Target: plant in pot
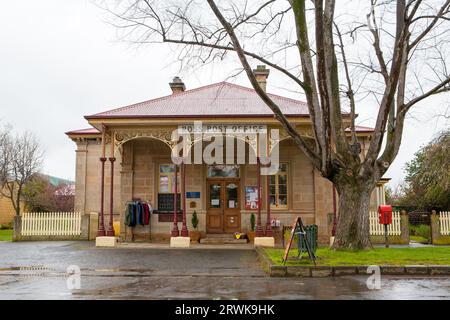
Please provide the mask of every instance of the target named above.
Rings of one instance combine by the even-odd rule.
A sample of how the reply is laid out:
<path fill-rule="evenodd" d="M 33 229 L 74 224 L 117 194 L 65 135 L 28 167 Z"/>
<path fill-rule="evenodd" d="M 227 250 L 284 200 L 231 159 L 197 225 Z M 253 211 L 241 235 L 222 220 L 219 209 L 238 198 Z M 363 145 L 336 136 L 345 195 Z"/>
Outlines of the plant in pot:
<path fill-rule="evenodd" d="M 198 230 L 198 224 L 199 222 L 196 211 L 194 211 L 192 215 L 191 222 L 192 226 L 194 230 L 191 230 L 189 233 L 189 237 L 190 235 L 191 242 L 199 242 L 200 238 L 200 233 Z"/>
<path fill-rule="evenodd" d="M 254 213 L 251 213 L 250 220 L 250 226 L 251 230 L 247 232 L 247 237 L 249 240 L 249 242 L 253 243 L 256 234 L 255 229 L 256 231 L 256 224 L 255 217 Z"/>

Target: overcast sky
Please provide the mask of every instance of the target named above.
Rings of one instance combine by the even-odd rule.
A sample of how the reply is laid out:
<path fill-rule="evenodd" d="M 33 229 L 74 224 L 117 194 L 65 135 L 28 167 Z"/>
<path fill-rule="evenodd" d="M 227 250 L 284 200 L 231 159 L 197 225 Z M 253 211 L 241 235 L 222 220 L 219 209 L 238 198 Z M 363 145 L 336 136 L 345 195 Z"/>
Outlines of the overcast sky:
<path fill-rule="evenodd" d="M 114 28 L 104 22 L 105 14 L 89 0 L 50 0 L 30 1 L 1 1 L 0 18 L 1 23 L 0 38 L 0 124 L 10 123 L 18 133 L 28 130 L 36 134 L 46 151 L 44 173 L 64 178 L 75 179 L 75 145 L 63 132 L 89 127 L 83 116 L 125 105 L 169 94 L 170 90 L 168 83 L 178 72 L 178 66 L 171 64 L 173 54 L 167 46 L 160 46 L 136 48 L 117 41 Z M 405 136 L 399 155 L 386 176 L 392 178 L 395 186 L 404 176 L 403 168 L 406 161 L 410 160 L 419 147 L 427 143 L 437 132 L 449 126 L 449 122 L 436 116 L 450 101 L 449 95 L 429 100 L 415 109 L 406 125 Z M 232 71 L 217 67 L 205 70 L 181 75 L 188 89 L 227 79 Z M 267 91 L 283 95 L 293 96 L 292 92 L 283 91 L 284 81 L 275 76 L 270 76 Z M 371 126 L 375 122 L 370 112 L 362 110 L 357 124 Z M 248 80 L 241 76 L 230 81 L 250 87 Z"/>

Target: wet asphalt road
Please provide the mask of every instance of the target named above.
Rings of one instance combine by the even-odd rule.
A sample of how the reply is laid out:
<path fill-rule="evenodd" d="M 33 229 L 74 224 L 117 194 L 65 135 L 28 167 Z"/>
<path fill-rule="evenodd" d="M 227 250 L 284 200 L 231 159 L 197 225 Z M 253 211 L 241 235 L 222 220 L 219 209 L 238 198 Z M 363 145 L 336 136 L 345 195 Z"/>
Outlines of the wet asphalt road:
<path fill-rule="evenodd" d="M 450 299 L 450 279 L 446 277 L 427 278 L 381 277 L 381 290 L 369 290 L 366 285 L 367 276 L 354 276 L 318 279 L 314 278 L 268 278 L 260 268 L 254 250 L 202 249 L 179 250 L 173 249 L 99 249 L 87 242 L 28 242 L 14 243 L 0 242 L 0 299 L 224 299 L 371 299 Z M 80 267 L 80 289 L 69 289 L 67 283 L 71 283 L 66 271 L 71 264 Z"/>

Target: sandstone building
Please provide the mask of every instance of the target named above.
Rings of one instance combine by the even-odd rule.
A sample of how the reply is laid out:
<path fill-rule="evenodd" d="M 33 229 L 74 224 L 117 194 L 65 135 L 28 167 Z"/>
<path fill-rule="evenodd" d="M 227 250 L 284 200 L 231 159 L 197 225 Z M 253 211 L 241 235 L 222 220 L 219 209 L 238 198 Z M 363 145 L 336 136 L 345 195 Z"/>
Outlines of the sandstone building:
<path fill-rule="evenodd" d="M 271 219 L 280 220 L 281 225 L 290 225 L 295 216 L 300 215 L 306 224 L 318 224 L 320 242 L 328 242 L 333 228 L 333 218 L 336 214 L 336 197 L 331 183 L 322 177 L 306 157 L 282 129 L 270 110 L 252 89 L 234 84 L 223 82 L 185 91 L 185 84 L 177 77 L 170 84 L 173 94 L 85 117 L 91 127 L 87 129 L 71 131 L 66 134 L 77 144 L 76 162 L 75 210 L 87 213 L 103 211 L 107 230 L 110 211 L 121 225 L 120 233 L 123 240 L 168 239 L 173 231 L 175 189 L 179 193 L 177 223 L 179 231 L 183 229 L 181 213 L 185 207 L 187 228 L 192 231 L 191 216 L 195 210 L 199 218 L 199 230 L 204 233 L 224 233 L 245 232 L 249 230 L 251 212 L 258 214 L 258 182 L 260 186 L 260 211 L 262 228 L 266 226 L 266 215 L 269 208 Z M 246 158 L 238 160 L 239 156 L 236 151 L 230 160 L 223 157 L 223 163 L 192 163 L 196 154 L 188 153 L 191 163 L 175 166 L 170 155 L 175 144 L 171 136 L 174 129 L 193 128 L 194 121 L 201 121 L 203 126 L 215 132 L 224 133 L 229 129 L 241 132 L 254 129 L 268 132 L 278 128 L 279 169 L 276 174 L 258 177 L 258 162 L 251 161 L 252 155 L 258 158 L 258 145 L 249 140 L 245 141 Z M 304 136 L 312 139 L 311 126 L 307 106 L 304 102 L 276 95 L 270 94 L 289 119 Z M 150 224 L 131 228 L 124 226 L 125 211 L 127 203 L 134 200 L 148 201 L 153 209 Z M 370 140 L 372 128 L 358 127 L 358 134 L 364 151 Z M 384 189 L 381 181 L 380 186 L 374 193 L 371 204 L 373 208 L 384 201 Z M 260 82 L 264 89 L 269 70 L 258 68 Z M 201 151 L 208 147 L 209 141 L 194 141 L 191 145 L 198 144 Z M 269 136 L 266 150 L 273 150 L 274 143 Z M 104 168 L 103 197 L 102 192 L 102 164 Z M 186 191 L 180 193 L 183 185 Z"/>

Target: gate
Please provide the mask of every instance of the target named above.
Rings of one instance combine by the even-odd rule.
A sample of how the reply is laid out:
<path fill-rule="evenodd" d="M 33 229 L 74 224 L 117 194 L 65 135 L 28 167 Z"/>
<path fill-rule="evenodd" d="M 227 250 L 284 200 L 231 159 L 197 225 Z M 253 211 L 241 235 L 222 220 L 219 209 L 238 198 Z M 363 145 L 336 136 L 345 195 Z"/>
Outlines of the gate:
<path fill-rule="evenodd" d="M 427 243 L 431 243 L 432 239 L 431 220 L 431 212 L 421 211 L 417 210 L 417 211 L 408 212 L 409 220 L 410 238 L 412 242 Z"/>

